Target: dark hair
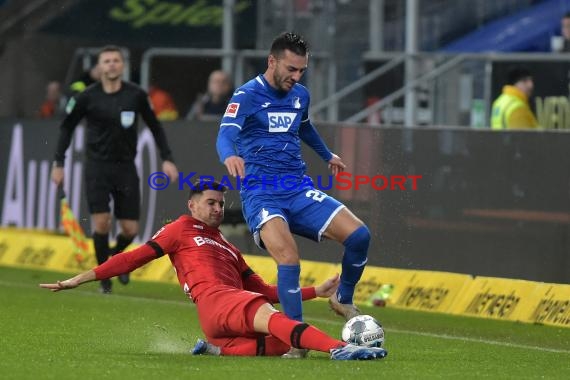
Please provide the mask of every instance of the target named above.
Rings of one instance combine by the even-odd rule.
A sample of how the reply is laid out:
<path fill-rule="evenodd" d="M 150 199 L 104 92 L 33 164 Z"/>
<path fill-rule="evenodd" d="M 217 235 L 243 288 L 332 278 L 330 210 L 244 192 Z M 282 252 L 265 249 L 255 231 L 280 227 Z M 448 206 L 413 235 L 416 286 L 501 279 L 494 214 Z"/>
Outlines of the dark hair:
<path fill-rule="evenodd" d="M 214 180 L 209 181 L 202 178 L 201 180 L 195 181 L 191 187 L 189 194 L 189 199 L 196 195 L 202 194 L 205 190 L 209 190 L 218 191 L 224 193 L 227 191 L 227 187 L 218 182 Z"/>
<path fill-rule="evenodd" d="M 280 34 L 273 40 L 270 51 L 270 54 L 276 57 L 281 56 L 285 50 L 289 50 L 297 55 L 304 56 L 306 55 L 309 49 L 308 44 L 302 36 L 292 32 L 284 32 Z"/>
<path fill-rule="evenodd" d="M 512 85 L 513 85 L 522 80 L 528 79 L 532 78 L 532 73 L 527 68 L 518 66 L 520 67 L 514 67 L 509 70 L 507 76 L 507 84 Z"/>
<path fill-rule="evenodd" d="M 568 12 L 564 14 L 563 18 L 570 18 L 570 12 Z"/>
<path fill-rule="evenodd" d="M 116 52 L 120 54 L 122 60 L 124 60 L 123 52 L 121 48 L 115 45 L 105 45 L 105 46 L 101 48 L 101 49 L 98 53 L 97 57 L 97 61 L 99 61 L 100 57 L 103 53 L 110 52 Z"/>

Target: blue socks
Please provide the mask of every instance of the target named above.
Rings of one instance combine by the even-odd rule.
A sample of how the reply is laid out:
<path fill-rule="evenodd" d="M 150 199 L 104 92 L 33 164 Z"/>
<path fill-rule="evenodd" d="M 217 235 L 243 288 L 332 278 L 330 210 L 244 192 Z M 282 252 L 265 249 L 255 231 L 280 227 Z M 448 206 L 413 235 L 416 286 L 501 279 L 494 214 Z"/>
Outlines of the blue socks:
<path fill-rule="evenodd" d="M 340 279 L 340 284 L 337 293 L 338 300 L 342 303 L 347 304 L 352 304 L 355 287 L 362 275 L 367 261 L 367 254 L 371 238 L 369 229 L 364 225 L 354 231 L 343 243 L 345 250 L 342 262 L 342 271 Z M 294 320 L 302 322 L 302 297 L 299 278 L 300 276 L 300 265 L 278 265 L 277 283 L 279 300 L 285 315 Z"/>
<path fill-rule="evenodd" d="M 279 300 L 282 306 L 284 314 L 290 318 L 297 321 L 302 321 L 302 296 L 300 286 L 300 264 L 294 265 L 278 265 L 277 283 Z"/>
<path fill-rule="evenodd" d="M 370 241 L 370 230 L 364 225 L 354 231 L 343 243 L 345 250 L 342 262 L 342 270 L 339 287 L 337 291 L 337 297 L 340 303 L 347 304 L 352 304 L 355 286 L 361 277 L 367 261 L 367 253 Z"/>

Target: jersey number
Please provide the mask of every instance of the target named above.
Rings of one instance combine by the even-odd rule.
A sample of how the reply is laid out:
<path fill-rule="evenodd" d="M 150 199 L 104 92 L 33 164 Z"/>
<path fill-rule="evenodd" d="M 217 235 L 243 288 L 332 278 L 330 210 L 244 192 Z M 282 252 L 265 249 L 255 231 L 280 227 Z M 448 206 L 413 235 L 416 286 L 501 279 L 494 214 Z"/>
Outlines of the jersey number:
<path fill-rule="evenodd" d="M 327 196 L 325 193 L 315 190 L 310 190 L 306 192 L 306 197 L 309 198 L 310 198 L 318 202 L 322 202 Z"/>

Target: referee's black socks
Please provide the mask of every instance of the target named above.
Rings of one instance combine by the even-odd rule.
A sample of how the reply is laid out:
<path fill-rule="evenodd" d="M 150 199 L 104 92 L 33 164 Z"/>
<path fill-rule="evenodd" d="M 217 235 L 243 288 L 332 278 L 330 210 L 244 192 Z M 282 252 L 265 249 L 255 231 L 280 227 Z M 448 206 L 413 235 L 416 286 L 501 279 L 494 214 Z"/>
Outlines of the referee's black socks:
<path fill-rule="evenodd" d="M 112 248 L 111 253 L 113 255 L 121 252 L 131 244 L 135 237 L 136 236 L 128 237 L 127 237 L 121 233 L 117 235 L 116 240 L 116 245 Z"/>
<path fill-rule="evenodd" d="M 110 254 L 109 241 L 108 242 L 109 236 L 108 232 L 105 234 L 93 233 L 93 239 L 96 256 L 98 264 L 100 265 L 105 262 L 108 258 Z"/>

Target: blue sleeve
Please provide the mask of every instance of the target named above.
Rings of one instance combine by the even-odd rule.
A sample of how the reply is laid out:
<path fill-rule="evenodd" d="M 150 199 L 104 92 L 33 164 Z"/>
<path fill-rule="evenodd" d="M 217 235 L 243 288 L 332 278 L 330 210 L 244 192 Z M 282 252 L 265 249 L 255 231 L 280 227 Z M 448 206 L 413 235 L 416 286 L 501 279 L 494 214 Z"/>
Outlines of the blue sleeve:
<path fill-rule="evenodd" d="M 216 148 L 221 162 L 223 163 L 230 156 L 238 155 L 236 148 L 236 142 L 244 124 L 246 119 L 249 114 L 250 92 L 245 89 L 240 88 L 234 93 L 222 118 L 216 144 Z"/>
<path fill-rule="evenodd" d="M 299 137 L 317 153 L 324 161 L 328 162 L 332 157 L 332 153 L 321 138 L 317 131 L 310 121 L 306 119 L 302 124 L 299 130 Z"/>
<path fill-rule="evenodd" d="M 222 163 L 230 156 L 238 155 L 236 151 L 235 145 L 240 129 L 236 127 L 230 126 L 222 126 L 219 131 L 216 143 L 217 152 Z"/>

